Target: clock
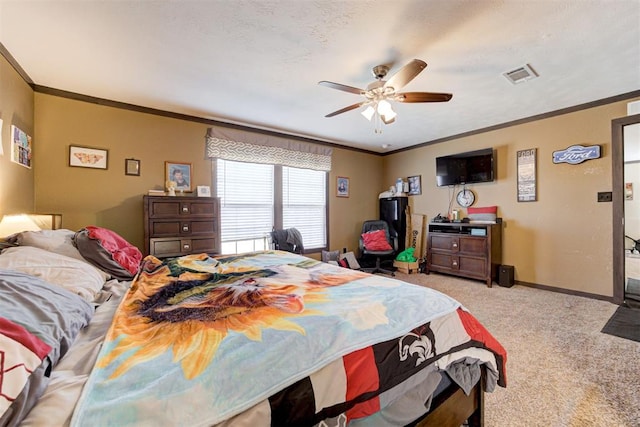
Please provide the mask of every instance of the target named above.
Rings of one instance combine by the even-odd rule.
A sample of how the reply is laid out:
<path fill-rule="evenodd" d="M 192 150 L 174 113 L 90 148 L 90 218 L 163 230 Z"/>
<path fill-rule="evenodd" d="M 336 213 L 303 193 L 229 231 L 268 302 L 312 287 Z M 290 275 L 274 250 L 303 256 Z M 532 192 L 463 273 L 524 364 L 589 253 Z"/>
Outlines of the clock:
<path fill-rule="evenodd" d="M 459 192 L 456 199 L 458 204 L 462 207 L 467 207 L 471 206 L 474 202 L 475 200 L 475 196 L 474 194 L 471 190 L 465 189 Z"/>

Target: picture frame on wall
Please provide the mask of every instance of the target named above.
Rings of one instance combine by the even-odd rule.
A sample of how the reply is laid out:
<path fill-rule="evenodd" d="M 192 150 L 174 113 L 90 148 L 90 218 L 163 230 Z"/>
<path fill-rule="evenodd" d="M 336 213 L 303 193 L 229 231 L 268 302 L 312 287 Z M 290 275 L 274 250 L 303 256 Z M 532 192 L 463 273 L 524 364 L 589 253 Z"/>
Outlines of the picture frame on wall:
<path fill-rule="evenodd" d="M 140 160 L 139 160 L 131 158 L 129 159 L 125 159 L 125 175 L 136 176 L 140 176 Z"/>
<path fill-rule="evenodd" d="M 337 177 L 336 188 L 336 196 L 339 197 L 349 197 L 349 178 L 347 177 Z"/>
<path fill-rule="evenodd" d="M 15 125 L 11 125 L 11 161 L 29 169 L 31 169 L 32 153 L 32 138 Z"/>
<path fill-rule="evenodd" d="M 108 169 L 108 150 L 99 148 L 71 145 L 69 147 L 69 167 L 75 167 L 101 169 L 105 170 Z"/>
<path fill-rule="evenodd" d="M 417 175 L 419 176 L 412 176 L 408 177 L 408 181 L 409 189 L 408 194 L 411 195 L 420 195 L 421 193 L 421 175 Z"/>
<path fill-rule="evenodd" d="M 191 163 L 169 161 L 165 161 L 165 181 L 171 181 L 175 182 L 175 191 L 192 192 L 192 170 Z"/>
<path fill-rule="evenodd" d="M 537 148 L 522 150 L 517 151 L 517 202 L 532 202 L 537 201 Z"/>

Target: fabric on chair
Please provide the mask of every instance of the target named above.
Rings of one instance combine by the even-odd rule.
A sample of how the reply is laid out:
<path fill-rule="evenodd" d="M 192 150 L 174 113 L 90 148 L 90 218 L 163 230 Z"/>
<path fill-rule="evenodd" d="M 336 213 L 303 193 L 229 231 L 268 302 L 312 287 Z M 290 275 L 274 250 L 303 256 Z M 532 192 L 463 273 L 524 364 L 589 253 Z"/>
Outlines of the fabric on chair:
<path fill-rule="evenodd" d="M 360 270 L 370 273 L 375 273 L 379 272 L 394 275 L 393 271 L 381 268 L 382 257 L 392 257 L 397 250 L 397 236 L 390 235 L 389 227 L 386 221 L 382 220 L 368 220 L 363 223 L 362 229 L 362 233 L 359 240 L 359 246 L 361 257 L 373 256 L 376 260 L 376 265 L 372 268 L 363 268 Z M 378 249 L 384 246 L 377 246 L 373 241 L 379 242 L 379 238 L 383 236 L 388 249 Z M 365 239 L 371 240 L 368 245 Z"/>
<path fill-rule="evenodd" d="M 295 228 L 290 228 L 288 229 L 274 230 L 270 233 L 274 248 L 274 249 L 281 250 L 293 253 L 302 254 L 304 253 L 304 248 L 301 233 Z"/>
<path fill-rule="evenodd" d="M 393 249 L 389 243 L 387 239 L 386 233 L 382 230 L 377 230 L 368 232 L 362 234 L 363 242 L 365 249 L 369 251 L 387 251 Z"/>

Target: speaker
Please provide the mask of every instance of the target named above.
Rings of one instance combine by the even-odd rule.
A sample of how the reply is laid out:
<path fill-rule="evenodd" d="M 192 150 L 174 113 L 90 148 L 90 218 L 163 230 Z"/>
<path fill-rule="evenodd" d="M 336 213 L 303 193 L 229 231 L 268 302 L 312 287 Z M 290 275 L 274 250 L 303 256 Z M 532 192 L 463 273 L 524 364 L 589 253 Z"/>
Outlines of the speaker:
<path fill-rule="evenodd" d="M 514 267 L 509 265 L 500 265 L 498 275 L 498 282 L 499 286 L 504 287 L 509 287 L 513 286 L 514 282 Z"/>

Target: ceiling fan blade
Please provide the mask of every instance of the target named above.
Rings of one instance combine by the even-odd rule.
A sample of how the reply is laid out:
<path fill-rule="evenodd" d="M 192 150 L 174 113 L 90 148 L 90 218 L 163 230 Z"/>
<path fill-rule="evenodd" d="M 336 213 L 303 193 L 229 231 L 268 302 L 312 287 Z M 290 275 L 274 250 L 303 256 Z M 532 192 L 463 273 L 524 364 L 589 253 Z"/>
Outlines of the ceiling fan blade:
<path fill-rule="evenodd" d="M 392 87 L 396 91 L 400 90 L 403 87 L 416 77 L 420 72 L 424 70 L 427 66 L 426 62 L 418 59 L 414 59 L 409 63 L 399 70 L 392 76 L 388 79 L 384 85 L 384 87 Z"/>
<path fill-rule="evenodd" d="M 317 84 L 322 85 L 331 88 L 343 91 L 360 95 L 364 94 L 365 91 L 361 89 L 354 87 L 341 84 L 328 81 L 321 81 Z"/>
<path fill-rule="evenodd" d="M 358 108 L 368 102 L 369 101 L 365 101 L 358 103 L 354 104 L 328 114 L 325 117 L 329 118 L 338 115 Z"/>
<path fill-rule="evenodd" d="M 398 93 L 393 99 L 399 102 L 411 103 L 430 102 L 446 102 L 450 100 L 453 95 L 449 93 L 416 92 L 405 92 L 403 93 Z"/>

